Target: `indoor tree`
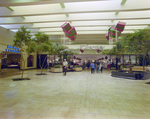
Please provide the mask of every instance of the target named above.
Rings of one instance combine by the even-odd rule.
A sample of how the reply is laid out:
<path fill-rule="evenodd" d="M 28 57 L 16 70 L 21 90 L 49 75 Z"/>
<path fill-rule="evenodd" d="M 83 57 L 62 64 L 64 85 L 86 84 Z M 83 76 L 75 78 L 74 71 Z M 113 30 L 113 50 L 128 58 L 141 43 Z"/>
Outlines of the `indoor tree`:
<path fill-rule="evenodd" d="M 50 55 L 54 55 L 54 65 L 55 63 L 55 59 L 56 55 L 60 56 L 60 58 L 63 53 L 62 53 L 66 48 L 67 50 L 67 47 L 62 45 L 58 43 L 53 43 L 51 48 L 49 49 L 48 54 Z"/>
<path fill-rule="evenodd" d="M 138 56 L 142 55 L 143 57 L 143 71 L 144 69 L 144 65 L 145 65 L 144 61 L 146 60 L 144 60 L 146 56 L 150 50 L 150 30 L 148 29 L 141 29 L 134 31 L 134 33 L 132 34 L 128 34 L 124 36 L 124 42 L 126 46 L 126 50 L 128 50 L 131 54 L 131 52 Z"/>
<path fill-rule="evenodd" d="M 19 48 L 21 53 L 22 69 L 23 69 L 22 72 L 21 79 L 23 79 L 23 76 L 25 67 L 25 63 L 27 60 L 30 54 L 34 52 L 35 51 L 34 49 L 35 45 L 31 38 L 33 36 L 29 33 L 32 33 L 24 26 L 22 26 L 16 33 L 14 37 L 13 43 L 14 41 L 14 46 L 18 47 Z M 27 58 L 26 58 L 22 55 L 26 55 L 27 53 Z"/>
<path fill-rule="evenodd" d="M 45 53 L 47 54 L 50 50 L 52 48 L 52 44 L 49 39 L 49 36 L 48 35 L 41 32 L 39 32 L 35 34 L 35 37 L 33 41 L 34 41 L 36 46 L 35 49 L 36 53 L 37 52 L 39 60 L 39 64 L 41 71 L 41 76 L 44 68 L 45 70 L 45 68 L 47 65 L 48 64 L 44 65 L 45 60 L 46 62 L 48 61 L 46 61 L 47 57 L 46 55 L 43 62 L 41 60 L 41 56 L 44 52 Z"/>

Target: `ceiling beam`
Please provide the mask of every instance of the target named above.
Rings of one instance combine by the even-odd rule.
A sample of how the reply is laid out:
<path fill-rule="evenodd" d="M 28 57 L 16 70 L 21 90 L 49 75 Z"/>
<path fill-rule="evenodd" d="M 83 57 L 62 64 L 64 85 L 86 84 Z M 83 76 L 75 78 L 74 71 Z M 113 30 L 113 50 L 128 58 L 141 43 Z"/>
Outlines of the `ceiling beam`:
<path fill-rule="evenodd" d="M 29 0 L 31 1 L 27 0 L 19 0 L 21 1 L 17 0 L 0 0 L 0 4 L 1 2 L 0 7 L 11 6 L 21 6 L 19 5 L 23 6 L 32 5 L 47 4 L 61 3 L 63 1 L 61 0 Z M 92 1 L 90 0 L 63 0 L 64 3 L 81 2 L 83 2 Z M 108 0 L 91 0 L 93 1 L 106 1 Z"/>
<path fill-rule="evenodd" d="M 118 15 L 119 13 L 120 12 L 115 12 L 115 15 Z"/>
<path fill-rule="evenodd" d="M 102 1 L 90 2 L 72 3 L 65 3 L 66 8 L 62 10 L 62 9 L 60 6 L 60 4 L 48 4 L 42 5 L 44 4 L 39 5 L 29 6 L 22 6 L 10 7 L 15 10 L 14 11 L 13 13 L 11 12 L 9 12 L 2 7 L 0 7 L 0 11 L 4 11 L 0 13 L 0 17 L 10 17 L 27 16 L 33 16 L 44 15 L 61 14 L 65 14 L 82 13 L 90 13 L 107 12 L 114 12 L 131 11 L 148 10 L 150 10 L 149 4 L 146 3 L 149 3 L 149 0 L 144 0 L 144 3 L 142 0 L 138 0 L 138 3 L 137 0 L 129 0 L 132 2 L 126 3 L 125 7 L 120 7 L 120 4 L 118 4 L 118 0 L 113 0 L 111 1 L 106 1 L 100 2 Z M 83 8 L 84 5 L 84 10 Z M 107 6 L 109 7 L 104 7 Z M 132 5 L 133 4 L 135 5 Z"/>
<path fill-rule="evenodd" d="M 69 18 L 69 14 L 65 14 L 67 18 L 68 16 Z"/>
<path fill-rule="evenodd" d="M 122 0 L 121 5 L 124 5 L 125 4 L 127 0 Z"/>
<path fill-rule="evenodd" d="M 12 8 L 8 6 L 9 7 L 5 7 L 11 11 L 14 11 L 14 9 L 12 9 Z"/>
<path fill-rule="evenodd" d="M 25 19 L 25 17 L 23 16 L 20 18 Z"/>
<path fill-rule="evenodd" d="M 66 8 L 65 7 L 64 3 L 60 3 L 60 5 L 62 8 Z"/>
<path fill-rule="evenodd" d="M 52 15 L 38 16 L 26 17 L 26 19 L 20 19 L 15 17 L 11 18 L 0 18 L 0 25 L 5 24 L 23 24 L 36 23 L 40 23 L 57 22 L 65 22 L 74 21 L 72 22 L 79 21 L 98 21 L 113 20 L 120 21 L 120 20 L 124 21 L 129 20 L 136 20 L 140 19 L 141 20 L 150 19 L 150 12 L 148 11 L 140 11 L 136 12 L 122 12 L 118 15 L 117 16 L 110 13 L 105 14 L 105 15 L 102 13 L 98 13 L 90 14 L 92 13 L 86 14 L 73 14 L 68 16 L 70 17 L 66 18 L 66 16 L 62 15 Z"/>

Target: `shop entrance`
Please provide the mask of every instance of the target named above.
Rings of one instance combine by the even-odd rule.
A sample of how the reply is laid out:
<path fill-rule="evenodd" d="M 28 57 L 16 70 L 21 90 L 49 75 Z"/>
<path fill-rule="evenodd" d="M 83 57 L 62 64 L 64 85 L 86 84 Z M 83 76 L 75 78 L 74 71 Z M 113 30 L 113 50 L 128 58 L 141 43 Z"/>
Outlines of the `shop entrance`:
<path fill-rule="evenodd" d="M 13 69 L 20 69 L 20 66 L 21 54 L 19 53 L 3 52 L 1 54 L 1 60 L 2 58 L 1 63 L 1 68 L 2 70 Z"/>

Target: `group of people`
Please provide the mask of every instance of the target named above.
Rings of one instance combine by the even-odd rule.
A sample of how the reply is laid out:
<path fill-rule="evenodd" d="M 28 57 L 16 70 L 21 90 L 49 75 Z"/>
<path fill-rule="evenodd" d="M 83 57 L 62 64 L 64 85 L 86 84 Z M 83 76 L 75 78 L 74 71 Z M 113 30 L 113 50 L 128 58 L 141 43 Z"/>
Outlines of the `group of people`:
<path fill-rule="evenodd" d="M 94 62 L 93 60 L 92 63 L 90 64 L 91 70 L 91 72 L 93 75 L 96 69 L 97 74 L 98 72 L 99 74 L 101 70 L 101 74 L 103 71 L 104 63 L 102 61 L 98 60 Z"/>
<path fill-rule="evenodd" d="M 103 72 L 104 62 L 100 60 L 90 61 L 90 60 L 86 63 L 84 60 L 82 65 L 83 71 L 87 65 L 87 69 L 91 69 L 91 73 L 95 74 L 93 73 L 96 71 L 98 73 L 102 72 L 101 73 Z M 65 60 L 67 59 L 64 59 L 63 64 L 63 72 L 64 76 L 66 76 L 67 68 L 67 67 L 71 66 L 67 64 L 69 63 Z"/>

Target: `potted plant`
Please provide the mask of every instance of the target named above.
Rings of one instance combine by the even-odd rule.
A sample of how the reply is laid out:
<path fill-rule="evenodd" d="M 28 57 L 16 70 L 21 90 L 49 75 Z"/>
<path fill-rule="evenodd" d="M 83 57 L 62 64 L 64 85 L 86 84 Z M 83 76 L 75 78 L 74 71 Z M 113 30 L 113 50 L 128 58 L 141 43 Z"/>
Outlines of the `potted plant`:
<path fill-rule="evenodd" d="M 74 68 L 75 71 L 82 71 L 82 67 L 81 67 L 78 65 L 77 64 Z"/>

